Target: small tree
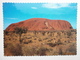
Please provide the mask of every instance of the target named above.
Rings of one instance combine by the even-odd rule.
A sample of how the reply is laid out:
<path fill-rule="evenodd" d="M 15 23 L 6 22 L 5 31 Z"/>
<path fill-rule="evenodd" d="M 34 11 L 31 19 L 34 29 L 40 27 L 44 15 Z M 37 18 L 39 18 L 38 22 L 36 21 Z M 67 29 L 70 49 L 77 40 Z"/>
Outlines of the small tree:
<path fill-rule="evenodd" d="M 21 38 L 22 34 L 27 32 L 29 30 L 26 28 L 20 27 L 16 27 L 15 29 L 15 33 L 19 34 L 19 39 L 20 43 L 22 43 L 22 39 Z"/>
<path fill-rule="evenodd" d="M 6 34 L 6 36 L 9 32 L 5 30 L 4 29 L 4 34 Z"/>

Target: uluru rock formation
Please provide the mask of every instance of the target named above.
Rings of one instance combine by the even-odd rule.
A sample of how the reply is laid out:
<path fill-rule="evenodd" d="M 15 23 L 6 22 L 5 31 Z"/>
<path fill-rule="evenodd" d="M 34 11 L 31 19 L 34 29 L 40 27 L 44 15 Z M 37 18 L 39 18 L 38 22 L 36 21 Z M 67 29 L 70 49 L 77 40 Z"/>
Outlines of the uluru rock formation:
<path fill-rule="evenodd" d="M 70 23 L 64 20 L 53 20 L 42 18 L 34 18 L 30 19 L 16 23 L 14 23 L 10 25 L 6 28 L 6 31 L 15 31 L 13 30 L 17 27 L 24 27 L 31 31 L 42 31 L 55 30 L 68 30 L 73 29 Z"/>

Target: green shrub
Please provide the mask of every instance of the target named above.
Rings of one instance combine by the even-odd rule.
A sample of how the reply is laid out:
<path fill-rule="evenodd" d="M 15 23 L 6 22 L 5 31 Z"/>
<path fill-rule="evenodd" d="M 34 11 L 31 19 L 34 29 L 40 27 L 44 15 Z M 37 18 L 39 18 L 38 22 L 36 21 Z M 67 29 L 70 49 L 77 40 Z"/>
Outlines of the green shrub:
<path fill-rule="evenodd" d="M 75 44 L 71 44 L 67 50 L 66 49 L 66 53 L 72 53 L 76 54 L 76 48 Z"/>
<path fill-rule="evenodd" d="M 57 42 L 55 43 L 47 43 L 49 46 L 54 47 L 54 46 L 62 44 L 61 42 Z"/>
<path fill-rule="evenodd" d="M 68 31 L 67 34 L 69 36 L 71 36 L 71 31 Z"/>
<path fill-rule="evenodd" d="M 8 35 L 9 32 L 5 30 L 4 33 L 4 34 Z"/>
<path fill-rule="evenodd" d="M 24 42 L 24 44 L 27 44 L 32 43 L 32 40 L 31 40 Z"/>
<path fill-rule="evenodd" d="M 48 45 L 52 47 L 56 46 L 56 44 L 51 43 L 47 43 Z"/>
<path fill-rule="evenodd" d="M 22 54 L 22 49 L 20 44 L 14 44 L 16 45 L 12 44 L 9 44 L 7 47 L 14 57 L 15 56 L 21 56 Z"/>
<path fill-rule="evenodd" d="M 38 55 L 43 56 L 41 55 L 46 55 L 46 51 L 48 51 L 48 49 L 44 47 L 35 47 L 37 48 L 33 47 L 32 47 L 27 46 L 23 47 L 22 51 L 24 56 L 31 56 Z"/>
<path fill-rule="evenodd" d="M 16 27 L 15 29 L 15 33 L 19 34 L 19 40 L 21 44 L 23 40 L 21 38 L 22 34 L 27 32 L 29 30 L 27 28 L 21 27 Z"/>
<path fill-rule="evenodd" d="M 42 55 L 46 55 L 46 51 L 48 51 L 48 49 L 44 47 L 40 47 L 38 51 L 37 50 L 37 55 L 44 56 Z"/>

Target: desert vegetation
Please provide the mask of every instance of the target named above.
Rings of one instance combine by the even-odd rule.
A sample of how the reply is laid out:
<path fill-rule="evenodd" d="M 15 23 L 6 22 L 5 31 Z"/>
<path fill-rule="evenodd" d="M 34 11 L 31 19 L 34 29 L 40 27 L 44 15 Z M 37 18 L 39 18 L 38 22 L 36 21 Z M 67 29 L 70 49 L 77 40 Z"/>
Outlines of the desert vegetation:
<path fill-rule="evenodd" d="M 22 28 L 20 28 L 16 27 L 14 31 L 15 33 L 19 34 L 19 40 L 21 44 L 23 40 L 21 38 L 22 34 L 27 32 L 28 29 Z"/>
<path fill-rule="evenodd" d="M 4 55 L 7 56 L 38 56 L 36 55 L 41 56 L 42 56 L 46 55 L 44 56 L 57 55 L 76 55 L 76 30 L 72 29 L 73 30 L 61 30 L 57 31 L 59 30 L 54 31 L 56 30 L 52 31 L 28 31 L 27 29 L 25 30 L 26 29 L 17 28 L 16 27 L 15 32 L 12 32 L 4 31 Z"/>

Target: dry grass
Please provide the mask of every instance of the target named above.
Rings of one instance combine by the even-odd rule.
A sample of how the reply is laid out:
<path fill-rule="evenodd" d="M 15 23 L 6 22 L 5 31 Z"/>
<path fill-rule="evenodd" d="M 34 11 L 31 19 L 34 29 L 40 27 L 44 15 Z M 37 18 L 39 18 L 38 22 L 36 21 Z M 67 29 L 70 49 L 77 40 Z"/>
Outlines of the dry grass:
<path fill-rule="evenodd" d="M 39 47 L 35 46 L 37 47 L 32 46 L 32 47 L 27 46 L 23 46 L 22 48 L 22 52 L 24 56 L 33 56 L 40 55 L 38 56 L 46 55 L 46 51 L 47 51 L 49 50 L 45 47 Z"/>
<path fill-rule="evenodd" d="M 6 53 L 9 51 L 10 54 L 11 52 L 12 56 L 21 56 L 22 54 L 22 48 L 20 44 L 17 44 L 7 43 L 7 47 L 5 48 L 4 53 Z M 6 50 L 6 48 L 7 48 L 7 49 Z M 5 54 L 5 55 L 6 55 L 7 54 Z"/>
<path fill-rule="evenodd" d="M 39 31 L 40 32 L 32 31 L 33 32 L 28 31 L 27 33 L 23 33 L 21 37 L 22 41 L 22 44 L 20 44 L 19 39 L 19 35 L 13 32 L 7 32 L 9 33 L 5 32 L 4 35 L 4 55 L 7 56 L 32 56 L 41 55 L 39 56 L 46 55 L 76 55 L 76 30 L 64 30 L 62 31 L 47 31 L 43 32 Z"/>

